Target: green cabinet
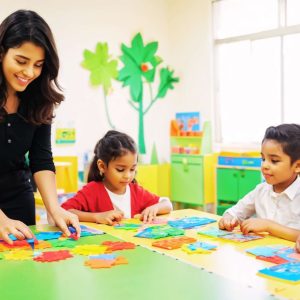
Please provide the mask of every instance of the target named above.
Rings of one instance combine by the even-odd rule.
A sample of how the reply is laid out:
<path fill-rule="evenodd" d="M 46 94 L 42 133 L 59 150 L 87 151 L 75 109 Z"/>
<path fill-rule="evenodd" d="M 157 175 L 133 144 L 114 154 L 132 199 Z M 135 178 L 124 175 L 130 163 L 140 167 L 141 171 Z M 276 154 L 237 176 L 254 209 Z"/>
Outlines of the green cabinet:
<path fill-rule="evenodd" d="M 217 214 L 222 215 L 225 210 L 233 205 L 244 196 L 249 192 L 255 188 L 257 184 L 261 183 L 262 179 L 261 173 L 260 169 L 228 168 L 222 168 L 218 167 L 217 170 Z"/>
<path fill-rule="evenodd" d="M 203 161 L 203 156 L 197 155 L 172 154 L 171 159 L 171 200 L 176 202 L 192 204 L 199 205 L 203 205 L 204 198 Z"/>

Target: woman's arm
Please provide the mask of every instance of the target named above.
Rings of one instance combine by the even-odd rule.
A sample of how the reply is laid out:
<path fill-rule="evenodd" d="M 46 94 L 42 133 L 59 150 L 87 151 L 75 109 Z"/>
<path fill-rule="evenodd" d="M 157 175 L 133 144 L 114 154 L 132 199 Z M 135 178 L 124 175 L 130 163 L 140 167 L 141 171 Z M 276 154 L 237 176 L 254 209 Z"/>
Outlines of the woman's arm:
<path fill-rule="evenodd" d="M 73 226 L 76 230 L 79 237 L 81 231 L 79 223 L 77 216 L 65 210 L 59 206 L 57 194 L 56 189 L 56 185 L 55 174 L 51 171 L 45 170 L 36 172 L 33 176 L 38 189 L 41 195 L 46 208 L 48 212 L 53 219 L 56 225 L 68 236 L 70 235 L 70 231 L 68 230 L 68 226 Z"/>

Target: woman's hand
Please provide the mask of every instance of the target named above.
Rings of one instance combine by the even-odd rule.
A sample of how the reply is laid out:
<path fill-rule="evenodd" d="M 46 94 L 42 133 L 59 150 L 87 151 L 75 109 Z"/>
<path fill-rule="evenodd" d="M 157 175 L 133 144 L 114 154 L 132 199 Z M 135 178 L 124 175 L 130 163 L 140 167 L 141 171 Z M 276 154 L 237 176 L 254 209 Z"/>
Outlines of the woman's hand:
<path fill-rule="evenodd" d="M 100 213 L 96 213 L 92 214 L 95 216 L 93 218 L 95 223 L 105 224 L 108 225 L 112 225 L 117 222 L 120 222 L 124 215 L 124 214 L 122 211 L 118 210 L 113 210 L 109 211 Z"/>
<path fill-rule="evenodd" d="M 18 240 L 28 239 L 32 239 L 34 236 L 29 227 L 22 222 L 21 221 L 15 220 L 8 218 L 0 209 L 0 239 L 2 239 L 6 242 L 12 246 L 13 242 L 9 236 L 9 234 L 13 234 Z"/>
<path fill-rule="evenodd" d="M 68 228 L 68 226 L 70 226 L 74 227 L 77 233 L 77 236 L 79 239 L 81 231 L 78 216 L 60 207 L 58 207 L 53 211 L 52 211 L 50 215 L 56 226 L 58 226 L 66 236 L 70 236 L 71 234 Z"/>

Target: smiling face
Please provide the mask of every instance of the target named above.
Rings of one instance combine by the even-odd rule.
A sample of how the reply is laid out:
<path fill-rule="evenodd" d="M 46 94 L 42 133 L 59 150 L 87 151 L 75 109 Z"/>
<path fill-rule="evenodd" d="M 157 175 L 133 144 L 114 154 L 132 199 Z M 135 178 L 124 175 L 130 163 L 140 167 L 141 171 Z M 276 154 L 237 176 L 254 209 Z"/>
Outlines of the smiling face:
<path fill-rule="evenodd" d="M 261 167 L 263 175 L 267 183 L 273 185 L 273 190 L 278 193 L 280 193 L 293 183 L 297 176 L 300 170 L 300 159 L 291 164 L 291 158 L 287 154 L 283 152 L 282 145 L 276 141 L 267 139 L 263 142 L 261 154 L 262 154 L 262 165 Z"/>
<path fill-rule="evenodd" d="M 104 175 L 103 184 L 112 192 L 118 194 L 124 194 L 126 190 L 126 186 L 134 179 L 136 173 L 137 161 L 137 154 L 128 151 L 123 155 L 109 162 L 108 165 L 99 159 L 97 163 L 99 169 Z"/>
<path fill-rule="evenodd" d="M 24 91 L 29 84 L 38 77 L 40 76 L 45 58 L 45 52 L 43 48 L 34 44 L 31 42 L 25 42 L 17 48 L 9 48 L 2 58 L 2 68 L 6 81 L 8 93 L 20 92 Z"/>

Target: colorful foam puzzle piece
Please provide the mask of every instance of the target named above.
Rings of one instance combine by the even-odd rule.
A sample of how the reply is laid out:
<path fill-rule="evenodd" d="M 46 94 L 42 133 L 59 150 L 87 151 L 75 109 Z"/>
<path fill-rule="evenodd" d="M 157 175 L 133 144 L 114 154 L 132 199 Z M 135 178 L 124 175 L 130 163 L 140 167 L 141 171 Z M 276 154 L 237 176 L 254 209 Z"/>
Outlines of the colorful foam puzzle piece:
<path fill-rule="evenodd" d="M 300 256 L 299 254 L 299 259 L 297 259 L 297 254 L 293 248 L 284 246 L 285 245 L 271 245 L 267 246 L 264 246 L 256 247 L 249 249 L 245 251 L 256 256 L 256 258 L 262 260 L 270 262 L 277 264 L 287 263 L 288 262 L 298 261 L 300 260 Z"/>
<path fill-rule="evenodd" d="M 13 250 L 8 253 L 4 254 L 4 258 L 7 260 L 27 260 L 32 259 L 33 255 L 33 252 L 30 250 L 22 250 L 18 249 L 20 250 Z"/>
<path fill-rule="evenodd" d="M 50 243 L 52 246 L 52 247 L 57 248 L 73 248 L 77 245 L 75 241 L 76 240 L 69 239 L 65 239 L 63 240 L 51 240 Z"/>
<path fill-rule="evenodd" d="M 287 263 L 290 261 L 285 260 L 285 259 L 278 256 L 256 256 L 257 259 L 269 262 L 276 264 L 280 264 Z"/>
<path fill-rule="evenodd" d="M 88 266 L 93 269 L 104 268 L 109 268 L 113 266 L 124 264 L 128 264 L 128 262 L 126 258 L 124 257 L 117 257 L 111 260 L 105 259 L 91 259 L 84 262 L 84 266 Z"/>
<path fill-rule="evenodd" d="M 187 218 L 183 218 L 175 220 L 168 221 L 168 223 L 170 226 L 182 229 L 190 229 L 196 227 L 202 226 L 210 223 L 217 222 L 215 221 L 217 220 L 204 217 L 185 217 Z"/>
<path fill-rule="evenodd" d="M 213 250 L 217 248 L 217 245 L 212 244 L 200 241 L 198 241 L 194 243 L 188 245 L 188 247 L 191 251 L 195 251 L 200 248 L 206 250 Z"/>
<path fill-rule="evenodd" d="M 117 224 L 113 227 L 116 229 L 127 230 L 137 231 L 136 230 L 141 227 L 141 224 L 125 223 L 121 223 L 123 224 Z"/>
<path fill-rule="evenodd" d="M 199 234 L 200 234 L 212 237 L 221 237 L 225 235 L 228 235 L 229 232 L 224 230 L 219 229 L 215 227 L 211 227 L 209 228 L 203 229 L 197 232 Z"/>
<path fill-rule="evenodd" d="M 196 239 L 190 237 L 182 236 L 184 237 L 180 237 L 170 238 L 158 241 L 153 242 L 152 245 L 153 246 L 161 248 L 170 250 L 179 248 L 184 244 L 192 243 L 196 241 Z"/>
<path fill-rule="evenodd" d="M 109 251 L 115 251 L 127 249 L 135 249 L 135 244 L 134 244 L 130 242 L 118 241 L 105 241 L 101 244 L 107 246 Z"/>
<path fill-rule="evenodd" d="M 275 255 L 278 248 L 265 246 L 259 246 L 261 247 L 257 247 L 251 248 L 246 250 L 246 252 L 252 254 L 256 256 L 261 256 L 270 257 Z"/>
<path fill-rule="evenodd" d="M 80 225 L 81 231 L 81 236 L 97 235 L 101 235 L 105 233 L 104 232 L 100 230 L 83 225 Z"/>
<path fill-rule="evenodd" d="M 224 239 L 236 242 L 245 242 L 254 240 L 261 239 L 264 237 L 260 235 L 251 234 L 245 235 L 240 232 L 234 231 L 230 232 L 225 230 L 221 230 L 217 228 L 213 227 L 205 229 L 204 229 L 197 232 L 199 234 L 206 235 L 212 237 Z"/>
<path fill-rule="evenodd" d="M 114 260 L 98 259 L 94 259 L 86 261 L 85 261 L 84 265 L 87 266 L 88 266 L 93 269 L 105 268 L 109 268 L 113 266 L 114 262 Z"/>
<path fill-rule="evenodd" d="M 50 248 L 52 247 L 51 243 L 50 243 L 46 241 L 39 241 L 38 244 L 35 245 L 35 249 L 39 249 L 40 250 Z"/>
<path fill-rule="evenodd" d="M 89 245 L 77 245 L 76 247 L 72 249 L 72 253 L 74 254 L 85 255 L 94 255 L 107 253 L 109 251 L 107 246 L 95 245 L 96 244 L 91 244 Z"/>
<path fill-rule="evenodd" d="M 137 237 L 144 238 L 157 239 L 166 237 L 171 236 L 177 236 L 184 235 L 184 231 L 185 230 L 173 227 L 172 227 L 169 225 L 163 225 L 159 226 L 156 226 L 148 227 L 143 230 L 134 236 Z"/>
<path fill-rule="evenodd" d="M 103 254 L 99 255 L 90 255 L 89 257 L 90 261 L 92 259 L 99 259 L 112 260 L 116 259 L 117 255 L 115 254 Z"/>
<path fill-rule="evenodd" d="M 62 232 L 58 231 L 56 232 L 39 232 L 35 234 L 36 239 L 39 240 L 48 240 L 57 239 L 61 237 L 62 236 Z"/>
<path fill-rule="evenodd" d="M 33 258 L 34 261 L 41 262 L 51 262 L 63 260 L 70 258 L 74 257 L 73 256 L 68 250 L 57 250 L 59 251 L 44 252 L 40 255 Z"/>
<path fill-rule="evenodd" d="M 246 242 L 255 240 L 264 238 L 261 236 L 253 234 L 249 234 L 245 235 L 241 233 L 230 233 L 232 234 L 224 235 L 220 238 L 228 240 L 235 242 Z"/>
<path fill-rule="evenodd" d="M 289 262 L 289 263 L 277 265 L 272 267 L 259 270 L 258 274 L 263 275 L 274 278 L 275 279 L 279 279 L 287 281 L 293 283 L 299 283 L 300 281 L 300 262 Z"/>

